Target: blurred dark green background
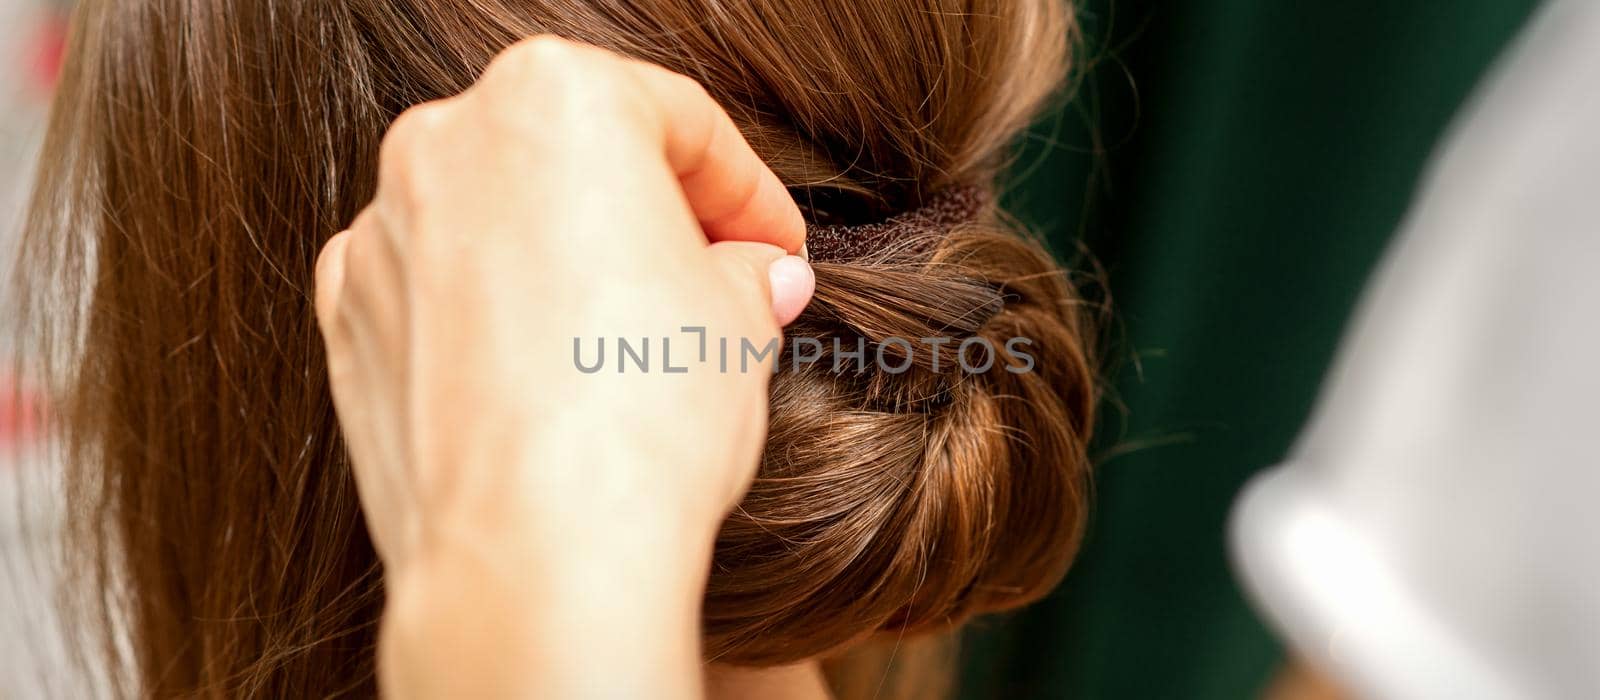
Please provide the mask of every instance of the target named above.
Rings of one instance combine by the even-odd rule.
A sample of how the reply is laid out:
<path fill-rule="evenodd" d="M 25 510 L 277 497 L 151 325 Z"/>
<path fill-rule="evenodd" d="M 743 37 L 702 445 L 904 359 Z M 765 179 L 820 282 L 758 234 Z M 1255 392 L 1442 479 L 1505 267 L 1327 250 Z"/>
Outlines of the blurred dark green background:
<path fill-rule="evenodd" d="M 1019 164 L 1011 205 L 1070 259 L 1081 242 L 1105 268 L 1118 323 L 1108 330 L 1114 389 L 1101 430 L 1096 509 L 1083 557 L 1055 596 L 1017 615 L 978 623 L 966 637 L 962 697 L 1195 699 L 1256 697 L 1283 661 L 1284 652 L 1245 603 L 1225 560 L 1225 518 L 1234 494 L 1252 473 L 1284 457 L 1308 410 L 1361 285 L 1405 211 L 1429 152 L 1476 82 L 1537 3 L 1530 0 L 1179 0 L 1090 0 L 1082 5 L 1084 75 L 1073 102 L 1036 132 Z"/>

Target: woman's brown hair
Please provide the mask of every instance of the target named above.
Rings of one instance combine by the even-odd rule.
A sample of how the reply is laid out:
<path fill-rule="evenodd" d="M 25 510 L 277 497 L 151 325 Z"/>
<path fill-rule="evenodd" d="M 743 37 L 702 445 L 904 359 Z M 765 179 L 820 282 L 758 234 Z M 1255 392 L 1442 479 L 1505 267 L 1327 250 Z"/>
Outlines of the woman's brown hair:
<path fill-rule="evenodd" d="M 310 298 L 314 256 L 373 194 L 378 144 L 388 122 L 410 105 L 463 91 L 501 48 L 522 37 L 549 32 L 630 54 L 700 79 L 819 225 L 866 224 L 917 208 L 952 188 L 994 188 L 1012 142 L 1059 86 L 1071 21 L 1055 0 L 87 0 L 76 11 L 67 66 L 53 116 L 23 256 L 26 318 L 57 396 L 77 571 L 87 574 L 83 596 L 121 694 L 315 696 L 373 693 L 375 631 L 383 600 L 381 571 L 366 534 L 332 407 Z M 963 372 L 951 344 L 937 356 L 919 351 L 907 373 L 832 371 L 831 357 L 774 378 L 769 442 L 758 480 L 719 538 L 704 609 L 706 658 L 739 665 L 771 665 L 836 653 L 873 638 L 937 631 L 1042 597 L 1064 574 L 1082 533 L 1089 477 L 1085 450 L 1095 399 L 1087 324 L 1069 279 L 1040 245 L 1013 230 L 991 203 L 968 222 L 852 260 L 817 264 L 818 296 L 790 334 L 871 346 L 891 338 L 1028 339 L 1034 362 L 1026 371 Z"/>

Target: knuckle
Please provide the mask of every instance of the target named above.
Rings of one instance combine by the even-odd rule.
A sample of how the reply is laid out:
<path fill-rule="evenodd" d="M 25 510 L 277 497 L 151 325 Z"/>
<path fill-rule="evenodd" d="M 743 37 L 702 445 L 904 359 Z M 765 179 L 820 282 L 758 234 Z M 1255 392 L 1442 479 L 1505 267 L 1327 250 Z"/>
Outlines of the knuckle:
<path fill-rule="evenodd" d="M 713 98 L 703 83 L 696 79 L 685 74 L 669 71 L 665 71 L 668 80 L 672 83 L 675 90 L 697 101 L 712 102 Z"/>
<path fill-rule="evenodd" d="M 495 63 L 499 63 L 515 69 L 536 71 L 571 63 L 577 60 L 581 52 L 578 44 L 553 34 L 541 34 L 520 41 L 507 48 L 496 58 Z"/>
<path fill-rule="evenodd" d="M 318 324 L 323 330 L 325 334 L 334 326 L 334 322 L 341 306 L 340 295 L 335 291 L 327 289 L 320 279 L 315 293 L 314 308 Z"/>
<path fill-rule="evenodd" d="M 429 140 L 441 130 L 447 117 L 448 106 L 443 102 L 437 101 L 415 105 L 405 110 L 391 122 L 382 141 L 382 149 L 381 156 L 402 155 L 415 151 L 426 145 Z"/>
<path fill-rule="evenodd" d="M 362 265 L 366 247 L 370 234 L 351 236 L 344 246 L 342 265 L 342 275 L 339 306 L 346 307 L 357 300 L 355 292 L 361 287 L 364 281 Z"/>
<path fill-rule="evenodd" d="M 585 125 L 615 110 L 624 91 L 619 88 L 620 70 L 615 59 L 601 50 L 550 35 L 540 35 L 520 42 L 505 50 L 491 62 L 480 82 L 483 96 L 490 103 L 492 114 L 501 125 L 522 129 L 548 130 L 552 127 L 571 128 Z"/>
<path fill-rule="evenodd" d="M 421 200 L 421 194 L 428 190 L 427 176 L 431 171 L 426 165 L 431 150 L 439 145 L 450 118 L 450 108 L 443 102 L 431 102 L 414 106 L 404 111 L 391 123 L 380 145 L 378 186 L 379 196 L 385 199 L 399 198 L 401 204 L 409 207 L 417 205 Z"/>
<path fill-rule="evenodd" d="M 577 78 L 587 69 L 589 61 L 577 45 L 553 35 L 541 35 L 519 42 L 504 50 L 492 60 L 480 81 L 489 94 L 499 97 L 545 93 L 574 87 L 581 81 Z"/>
<path fill-rule="evenodd" d="M 369 337 L 374 333 L 382 334 L 383 320 L 389 316 L 405 296 L 404 270 L 400 269 L 404 264 L 381 231 L 369 231 L 362 235 L 352 237 L 347 245 L 346 260 L 346 276 L 337 313 L 342 321 Z"/>
<path fill-rule="evenodd" d="M 324 243 L 317 255 L 314 266 L 314 280 L 318 291 L 328 288 L 337 283 L 342 277 L 342 270 L 337 269 L 335 265 L 342 265 L 342 251 L 338 249 L 339 245 L 344 245 L 350 235 L 347 230 L 336 234 Z"/>

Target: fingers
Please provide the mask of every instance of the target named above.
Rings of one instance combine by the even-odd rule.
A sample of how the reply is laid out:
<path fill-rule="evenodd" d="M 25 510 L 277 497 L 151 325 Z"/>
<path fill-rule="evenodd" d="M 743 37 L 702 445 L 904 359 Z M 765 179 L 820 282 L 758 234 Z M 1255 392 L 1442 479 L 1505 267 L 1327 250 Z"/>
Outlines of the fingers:
<path fill-rule="evenodd" d="M 753 295 L 769 302 L 776 324 L 781 327 L 793 322 L 811 301 L 815 286 L 814 274 L 806 261 L 772 245 L 755 243 L 727 241 L 714 244 L 707 249 L 717 260 L 723 270 L 733 278 L 734 288 L 751 290 Z"/>
<path fill-rule="evenodd" d="M 698 223 L 709 241 L 737 240 L 772 244 L 796 254 L 804 245 L 805 225 L 800 211 L 775 173 L 758 157 L 728 115 L 695 80 L 649 63 L 626 58 L 606 50 L 544 34 L 524 40 L 503 51 L 469 92 L 495 97 L 503 105 L 528 105 L 514 111 L 523 118 L 554 105 L 569 105 L 568 110 L 544 118 L 577 119 L 585 128 L 599 122 L 595 110 L 617 108 L 630 113 L 629 123 L 642 127 L 649 148 L 659 147 Z M 612 142 L 616 134 L 599 134 Z"/>
<path fill-rule="evenodd" d="M 695 80 L 648 63 L 627 60 L 627 66 L 637 76 L 660 120 L 665 155 L 706 236 L 713 242 L 731 240 L 768 243 L 797 254 L 805 242 L 805 224 L 800 211 L 775 173 L 758 157 L 728 115 Z"/>

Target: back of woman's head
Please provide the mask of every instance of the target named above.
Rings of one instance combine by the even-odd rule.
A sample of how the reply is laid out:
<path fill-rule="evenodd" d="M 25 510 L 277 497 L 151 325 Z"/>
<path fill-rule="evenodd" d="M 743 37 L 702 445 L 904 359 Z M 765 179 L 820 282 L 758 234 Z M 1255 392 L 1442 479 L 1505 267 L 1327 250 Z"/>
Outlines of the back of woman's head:
<path fill-rule="evenodd" d="M 617 50 L 698 78 L 732 116 L 818 226 L 872 224 L 959 192 L 978 208 L 963 220 L 817 265 L 818 297 L 789 334 L 820 339 L 821 360 L 790 367 L 773 378 L 770 438 L 759 477 L 720 535 L 705 605 L 706 657 L 746 665 L 778 664 L 830 653 L 878 634 L 933 631 L 1041 597 L 1066 570 L 1082 528 L 1088 476 L 1084 448 L 1095 402 L 1085 327 L 1066 277 L 1038 245 L 1004 228 L 989 195 L 1013 139 L 1058 85 L 1070 27 L 1055 0 L 289 0 L 91 0 L 80 6 L 27 241 L 30 293 L 44 358 L 61 358 L 74 519 L 99 616 L 130 656 L 134 690 L 163 697 L 199 693 L 329 694 L 368 690 L 382 584 L 338 438 L 310 301 L 313 260 L 323 240 L 349 222 L 373 191 L 379 140 L 388 122 L 409 105 L 462 91 L 501 48 L 524 36 L 550 32 Z M 944 337 L 948 343 L 904 353 L 907 370 L 834 368 L 834 339 L 848 351 Z M 970 372 L 958 348 L 972 338 L 995 351 L 1021 337 L 1031 361 L 1000 352 L 992 371 Z"/>

